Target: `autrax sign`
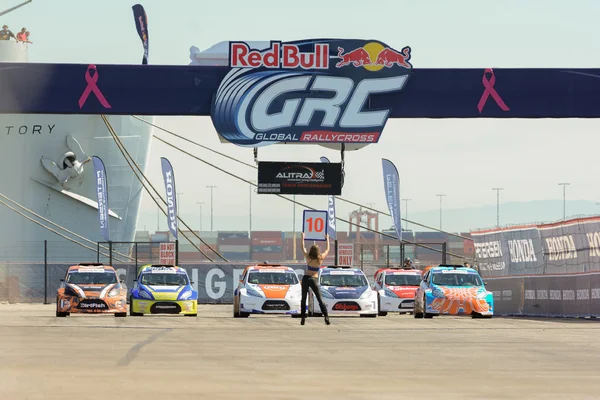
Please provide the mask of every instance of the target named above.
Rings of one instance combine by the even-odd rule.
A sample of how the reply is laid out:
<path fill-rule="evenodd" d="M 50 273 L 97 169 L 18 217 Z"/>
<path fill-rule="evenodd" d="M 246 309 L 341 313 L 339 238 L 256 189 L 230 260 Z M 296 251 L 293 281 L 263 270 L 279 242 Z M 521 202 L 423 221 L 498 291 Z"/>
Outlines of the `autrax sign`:
<path fill-rule="evenodd" d="M 229 65 L 231 69 L 221 82 L 212 102 L 211 115 L 214 126 L 223 139 L 237 145 L 247 147 L 259 147 L 279 143 L 344 143 L 365 144 L 378 143 L 391 109 L 370 109 L 370 101 L 377 96 L 400 91 L 405 87 L 412 69 L 410 46 L 397 51 L 378 41 L 327 39 L 313 39 L 291 42 L 272 41 L 267 48 L 254 49 L 244 42 L 229 42 Z"/>

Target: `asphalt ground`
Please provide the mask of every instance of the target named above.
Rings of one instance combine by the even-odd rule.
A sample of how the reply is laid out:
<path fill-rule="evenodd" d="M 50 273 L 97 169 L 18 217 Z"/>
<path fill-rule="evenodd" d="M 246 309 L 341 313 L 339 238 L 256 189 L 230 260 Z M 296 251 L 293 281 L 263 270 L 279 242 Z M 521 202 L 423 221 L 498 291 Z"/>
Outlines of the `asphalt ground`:
<path fill-rule="evenodd" d="M 305 326 L 288 316 L 251 316 L 246 319 L 233 319 L 231 305 L 200 305 L 198 318 L 178 316 L 151 316 L 118 318 L 100 315 L 74 315 L 64 318 L 54 317 L 54 305 L 20 304 L 0 304 L 0 400 L 55 399 L 262 399 L 421 399 L 549 399 L 600 399 L 600 320 L 497 318 L 487 320 L 464 317 L 437 317 L 430 320 L 395 314 L 376 318 L 332 317 L 330 326 L 325 325 L 322 318 L 309 318 Z"/>

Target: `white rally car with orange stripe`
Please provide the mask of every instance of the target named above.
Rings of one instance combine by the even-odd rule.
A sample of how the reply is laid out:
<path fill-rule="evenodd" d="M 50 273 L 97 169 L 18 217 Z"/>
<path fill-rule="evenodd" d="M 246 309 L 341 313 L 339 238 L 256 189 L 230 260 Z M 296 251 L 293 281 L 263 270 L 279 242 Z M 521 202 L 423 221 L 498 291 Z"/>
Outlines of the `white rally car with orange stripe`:
<path fill-rule="evenodd" d="M 233 316 L 237 318 L 247 317 L 251 314 L 288 314 L 295 317 L 300 315 L 301 285 L 296 272 L 289 266 L 260 264 L 246 267 L 237 287 L 234 291 Z"/>

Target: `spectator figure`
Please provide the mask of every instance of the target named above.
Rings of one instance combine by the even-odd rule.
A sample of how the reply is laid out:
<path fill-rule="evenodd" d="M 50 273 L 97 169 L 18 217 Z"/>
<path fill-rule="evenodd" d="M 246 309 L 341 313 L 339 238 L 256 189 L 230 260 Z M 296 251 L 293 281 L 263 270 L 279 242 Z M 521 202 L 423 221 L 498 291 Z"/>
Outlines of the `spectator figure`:
<path fill-rule="evenodd" d="M 26 31 L 25 34 L 26 39 L 25 42 L 28 43 L 32 44 L 33 42 L 32 43 L 29 39 L 30 32 L 28 31 Z"/>
<path fill-rule="evenodd" d="M 9 30 L 7 25 L 3 25 L 2 29 L 0 32 L 0 40 L 10 40 L 11 37 L 18 41 L 13 33 Z"/>
<path fill-rule="evenodd" d="M 23 27 L 21 31 L 16 35 L 16 40 L 19 41 L 25 42 L 26 40 L 26 31 L 27 31 L 25 27 Z"/>

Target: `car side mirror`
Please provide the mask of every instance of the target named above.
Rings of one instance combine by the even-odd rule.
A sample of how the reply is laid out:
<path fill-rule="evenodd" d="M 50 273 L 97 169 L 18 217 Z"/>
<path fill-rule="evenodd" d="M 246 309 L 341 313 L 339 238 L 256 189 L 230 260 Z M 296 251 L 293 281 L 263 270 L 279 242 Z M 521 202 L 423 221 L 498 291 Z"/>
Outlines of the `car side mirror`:
<path fill-rule="evenodd" d="M 192 286 L 195 282 L 194 281 L 190 281 L 190 283 Z"/>
<path fill-rule="evenodd" d="M 64 278 L 62 278 L 61 277 L 60 282 L 64 282 Z"/>
<path fill-rule="evenodd" d="M 133 282 L 137 282 L 137 279 L 134 279 Z"/>
<path fill-rule="evenodd" d="M 484 286 L 488 284 L 488 282 L 487 281 L 483 281 Z"/>
<path fill-rule="evenodd" d="M 125 281 L 123 280 L 118 281 L 121 283 L 125 283 Z"/>

